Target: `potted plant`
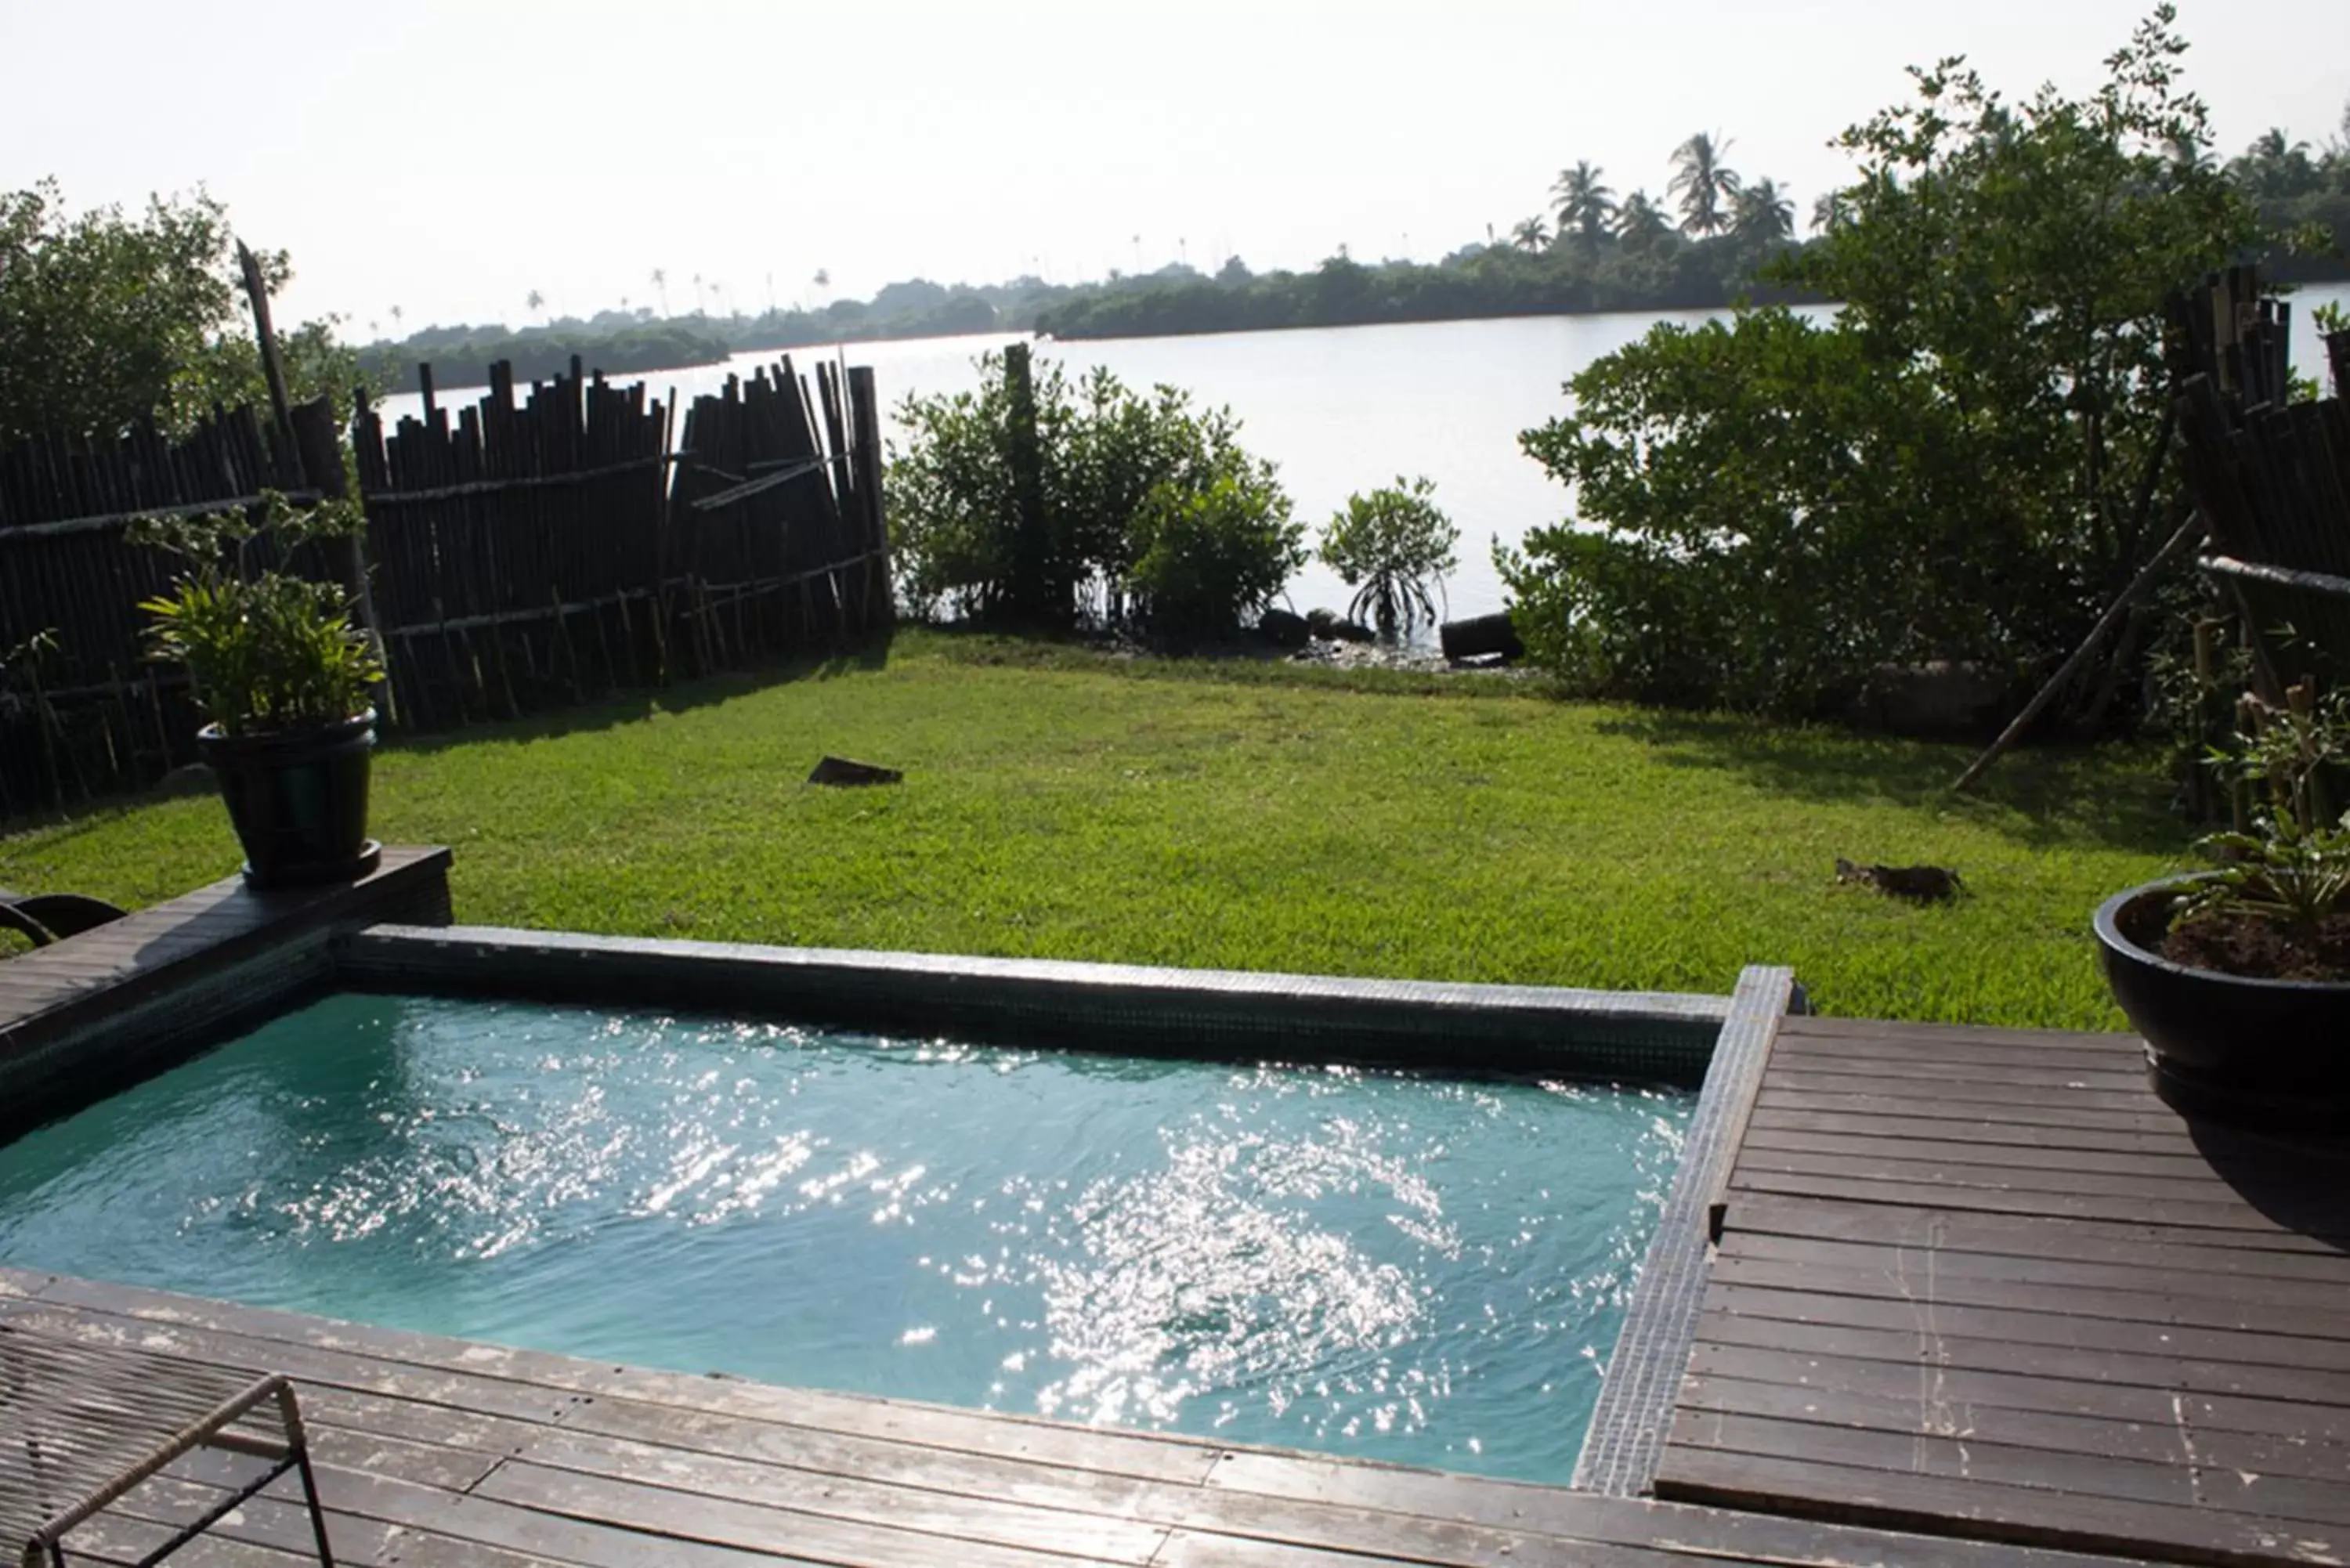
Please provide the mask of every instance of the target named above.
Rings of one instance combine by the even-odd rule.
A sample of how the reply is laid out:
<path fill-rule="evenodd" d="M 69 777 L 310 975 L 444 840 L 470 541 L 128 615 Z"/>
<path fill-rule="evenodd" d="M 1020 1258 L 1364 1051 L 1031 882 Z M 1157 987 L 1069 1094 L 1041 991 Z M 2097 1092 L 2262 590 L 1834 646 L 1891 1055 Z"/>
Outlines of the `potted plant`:
<path fill-rule="evenodd" d="M 2269 1126 L 2350 1126 L 2350 815 L 2334 815 L 2328 785 L 2350 750 L 2350 704 L 2339 691 L 2321 701 L 2306 682 L 2280 708 L 2247 697 L 2234 746 L 2213 759 L 2238 781 L 2265 794 L 2243 829 L 2209 836 L 2198 846 L 2215 859 L 2214 868 L 2133 888 L 2107 901 L 2095 917 L 2105 968 L 2116 1001 L 2148 1045 L 2152 1085 L 2167 1102 L 2185 1111 Z"/>
<path fill-rule="evenodd" d="M 210 721 L 197 736 L 199 753 L 213 771 L 246 857 L 244 876 L 257 888 L 346 879 L 374 868 L 380 848 L 365 836 L 375 717 L 369 692 L 384 673 L 371 640 L 352 623 L 344 592 L 273 566 L 255 570 L 254 556 L 266 545 L 279 563 L 306 543 L 356 535 L 364 520 L 356 503 L 331 500 L 297 509 L 276 493 L 265 493 L 259 525 L 240 511 L 187 519 L 145 519 L 132 530 L 131 542 L 170 549 L 191 563 L 166 595 L 145 602 L 156 656 L 185 666 L 198 708 Z"/>

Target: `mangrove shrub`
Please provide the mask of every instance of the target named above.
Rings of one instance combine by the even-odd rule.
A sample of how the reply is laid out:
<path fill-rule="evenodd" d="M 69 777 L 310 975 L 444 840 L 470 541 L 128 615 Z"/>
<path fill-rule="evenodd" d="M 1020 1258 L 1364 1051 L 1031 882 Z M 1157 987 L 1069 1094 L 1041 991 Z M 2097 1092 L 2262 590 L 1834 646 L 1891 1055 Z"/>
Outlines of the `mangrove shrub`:
<path fill-rule="evenodd" d="M 887 491 L 899 595 L 913 613 L 1060 630 L 1082 623 L 1133 622 L 1169 635 L 1195 636 L 1229 630 L 1263 607 L 1303 559 L 1302 534 L 1272 466 L 1239 445 L 1239 423 L 1227 410 L 1194 410 L 1186 393 L 1164 385 L 1142 396 L 1098 368 L 1074 380 L 1055 363 L 1033 364 L 1024 344 L 980 357 L 981 385 L 975 392 L 908 397 L 897 412 L 907 437 L 891 444 Z"/>
<path fill-rule="evenodd" d="M 1756 306 L 1696 328 L 1665 325 L 1574 379 L 1574 411 L 1523 436 L 1523 448 L 1575 492 L 1575 514 L 1499 561 L 1534 656 L 1597 689 L 1650 700 L 1812 713 L 1865 687 L 1882 666 L 1952 659 L 2024 678 L 2048 668 L 2079 641 L 2170 531 L 2176 479 L 2160 468 L 2152 506 L 2137 504 L 2150 463 L 2160 459 L 2168 388 L 2162 321 L 2166 293 L 2241 254 L 2262 235 L 2254 204 L 2210 159 L 2205 107 L 2177 82 L 2183 43 L 2165 5 L 2109 61 L 2106 84 L 2077 100 L 2049 88 L 2012 106 L 1956 58 L 1913 72 L 1918 95 L 1844 134 L 1859 178 L 1835 197 L 1839 219 L 1817 242 L 1773 264 L 1771 276 L 1845 302 L 1831 318 Z"/>

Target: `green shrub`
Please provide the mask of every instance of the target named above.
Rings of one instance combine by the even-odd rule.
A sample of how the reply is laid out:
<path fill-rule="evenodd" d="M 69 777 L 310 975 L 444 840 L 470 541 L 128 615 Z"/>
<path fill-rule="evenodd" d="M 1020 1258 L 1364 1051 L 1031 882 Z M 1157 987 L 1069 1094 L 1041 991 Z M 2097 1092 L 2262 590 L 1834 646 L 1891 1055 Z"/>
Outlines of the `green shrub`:
<path fill-rule="evenodd" d="M 1083 620 L 1116 623 L 1141 611 L 1128 595 L 1155 598 L 1154 626 L 1199 618 L 1223 624 L 1258 607 L 1281 583 L 1255 597 L 1256 567 L 1297 553 L 1277 548 L 1246 564 L 1238 539 L 1289 514 L 1270 467 L 1240 448 L 1238 421 L 1225 410 L 1194 410 L 1186 393 L 1162 385 L 1146 398 L 1098 368 L 1074 381 L 1055 363 L 1033 364 L 1024 345 L 981 357 L 977 392 L 907 398 L 898 411 L 909 437 L 891 446 L 887 493 L 899 597 L 913 613 L 1063 628 Z M 1240 599 L 1211 614 L 1196 602 L 1197 583 L 1229 579 Z M 1229 483 L 1232 490 L 1185 522 L 1169 515 Z M 1159 550 L 1149 571 L 1137 574 L 1143 556 Z"/>
<path fill-rule="evenodd" d="M 1138 618 L 1155 636 L 1177 639 L 1207 639 L 1233 635 L 1246 618 L 1263 611 L 1306 559 L 1303 525 L 1291 521 L 1287 499 L 1274 480 L 1270 464 L 1243 462 L 1217 477 L 1203 490 L 1163 483 L 1150 493 L 1136 514 L 1132 539 L 1136 556 L 1125 577 Z"/>
<path fill-rule="evenodd" d="M 1558 671 L 1623 695 L 1805 714 L 1868 682 L 1886 662 L 1961 661 L 2019 676 L 2047 670 L 2067 654 L 2161 545 L 2178 483 L 2167 472 L 2148 510 L 2136 502 L 2163 430 L 2165 293 L 2244 253 L 2262 233 L 2250 200 L 2199 153 L 2210 144 L 2204 107 L 2176 81 L 2183 45 L 2165 6 L 2108 63 L 2108 82 L 2079 101 L 2048 89 L 2010 105 L 1954 59 L 1916 73 L 1919 97 L 1845 133 L 1859 180 L 1835 198 L 1843 221 L 1764 275 L 1845 303 L 1821 325 L 1777 308 L 1749 308 L 1694 331 L 1668 324 L 1574 379 L 1575 412 L 1523 437 L 1523 447 L 1576 494 L 1577 516 L 1499 560 L 1529 649 Z M 2138 688 L 2143 647 L 2112 671 L 2122 691 Z M 2102 664 L 2070 711 L 2094 709 Z M 2166 592 L 2185 590 L 2193 568 L 2182 561 Z"/>
<path fill-rule="evenodd" d="M 1347 609 L 1349 619 L 1371 619 L 1388 636 L 1422 619 L 1439 619 L 1435 599 L 1442 594 L 1442 579 L 1456 568 L 1457 529 L 1433 502 L 1434 483 L 1424 477 L 1409 480 L 1399 476 L 1394 486 L 1351 495 L 1326 529 L 1319 556 L 1356 592 Z"/>

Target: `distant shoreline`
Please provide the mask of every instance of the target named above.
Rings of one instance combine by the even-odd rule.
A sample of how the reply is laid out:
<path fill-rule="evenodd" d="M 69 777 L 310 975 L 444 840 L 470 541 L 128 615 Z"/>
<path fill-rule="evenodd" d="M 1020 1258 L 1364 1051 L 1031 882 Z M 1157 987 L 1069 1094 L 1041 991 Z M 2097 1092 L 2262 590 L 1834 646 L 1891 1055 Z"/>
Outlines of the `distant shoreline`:
<path fill-rule="evenodd" d="M 570 354 L 577 353 L 586 369 L 610 378 L 655 378 L 664 373 L 708 369 L 750 355 L 772 356 L 889 343 L 943 343 L 977 337 L 1063 344 L 1265 335 L 1288 331 L 1315 331 L 1488 321 L 1517 321 L 1724 313 L 1744 303 L 1798 306 L 1835 304 L 1827 298 L 1784 290 L 1759 290 L 1718 303 L 1568 308 L 1506 308 L 1392 316 L 1355 320 L 1204 326 L 1142 324 L 1059 331 L 1006 326 L 920 334 L 877 334 L 749 344 L 701 357 L 649 365 L 613 364 L 598 360 L 594 339 L 567 344 L 559 359 L 530 369 L 517 363 L 515 376 L 523 384 L 567 371 Z M 2298 286 L 2350 284 L 2350 260 L 2300 258 L 2277 264 L 2273 282 Z M 433 367 L 435 398 L 472 400 L 490 384 L 485 365 L 466 364 L 461 376 L 441 363 L 427 360 Z M 378 398 L 415 395 L 414 360 L 398 366 L 405 374 Z"/>

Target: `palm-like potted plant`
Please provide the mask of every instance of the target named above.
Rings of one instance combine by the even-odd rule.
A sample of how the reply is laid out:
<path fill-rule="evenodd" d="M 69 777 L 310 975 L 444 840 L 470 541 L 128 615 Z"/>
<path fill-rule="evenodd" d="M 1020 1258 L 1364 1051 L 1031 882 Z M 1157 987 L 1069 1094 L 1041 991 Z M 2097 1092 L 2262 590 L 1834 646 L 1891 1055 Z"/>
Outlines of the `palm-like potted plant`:
<path fill-rule="evenodd" d="M 2248 828 L 2208 836 L 2199 845 L 2215 867 L 2118 894 L 2097 911 L 2095 927 L 2115 998 L 2148 1043 L 2154 1087 L 2178 1109 L 2271 1125 L 2350 1126 L 2350 814 L 2335 815 L 2330 784 L 2350 753 L 2350 700 L 2339 691 L 2321 700 L 2305 683 L 2280 708 L 2246 698 L 2241 732 L 2213 763 L 2263 798 L 2249 815 Z"/>
<path fill-rule="evenodd" d="M 273 492 L 265 493 L 258 524 L 240 511 L 184 519 L 145 519 L 131 531 L 131 542 L 169 549 L 189 562 L 167 595 L 146 601 L 155 657 L 185 666 L 198 708 L 211 721 L 197 735 L 199 753 L 214 772 L 246 857 L 247 882 L 262 888 L 346 879 L 372 869 L 380 850 L 365 834 L 375 716 L 369 695 L 384 672 L 370 639 L 353 623 L 343 590 L 255 560 L 266 543 L 278 558 L 311 542 L 355 535 L 364 524 L 356 503 L 331 500 L 298 509 Z"/>

